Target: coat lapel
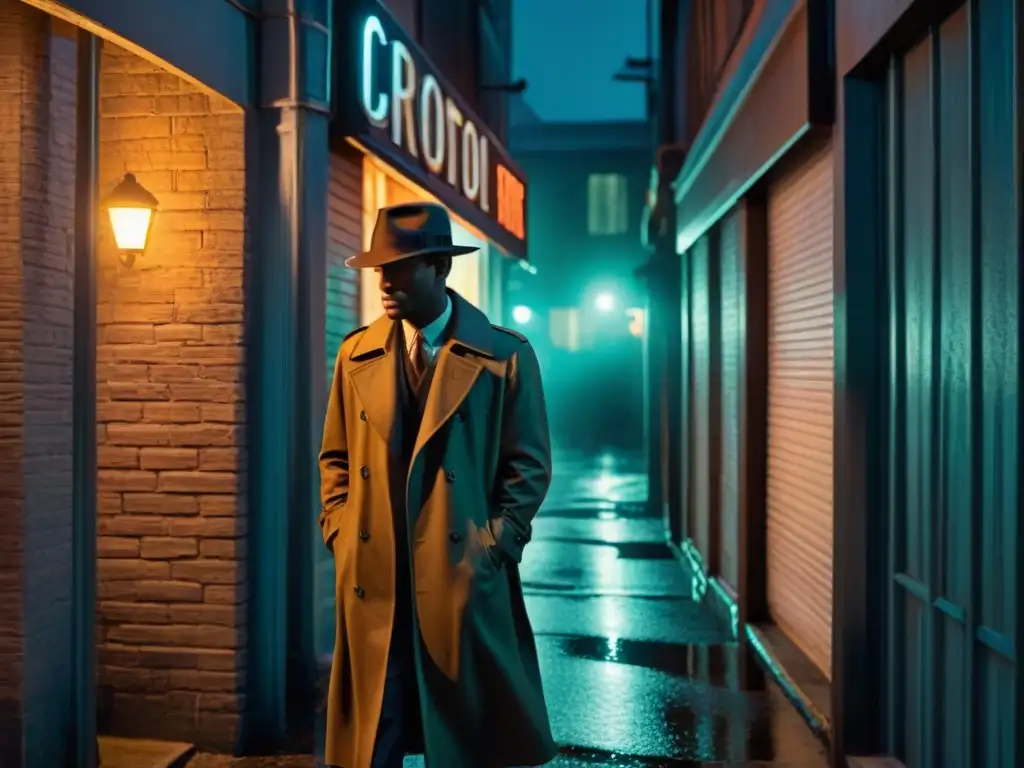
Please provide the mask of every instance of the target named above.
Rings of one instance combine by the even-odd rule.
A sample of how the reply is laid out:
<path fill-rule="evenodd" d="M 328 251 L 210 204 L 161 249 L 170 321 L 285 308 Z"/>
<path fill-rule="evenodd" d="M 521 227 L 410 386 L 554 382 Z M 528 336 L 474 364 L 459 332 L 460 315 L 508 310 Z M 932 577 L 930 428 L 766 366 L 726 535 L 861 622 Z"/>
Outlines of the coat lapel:
<path fill-rule="evenodd" d="M 427 398 L 412 456 L 412 465 L 420 451 L 456 412 L 472 388 L 483 367 L 478 357 L 492 358 L 491 336 L 492 330 L 487 317 L 479 310 L 452 290 L 448 292 L 453 302 L 452 326 L 448 339 L 440 351 Z"/>
<path fill-rule="evenodd" d="M 397 412 L 401 406 L 401 397 L 405 394 L 398 391 L 400 356 L 400 334 L 396 332 L 397 325 L 384 314 L 369 326 L 349 357 L 356 363 L 349 375 L 369 422 L 385 441 L 389 441 Z"/>

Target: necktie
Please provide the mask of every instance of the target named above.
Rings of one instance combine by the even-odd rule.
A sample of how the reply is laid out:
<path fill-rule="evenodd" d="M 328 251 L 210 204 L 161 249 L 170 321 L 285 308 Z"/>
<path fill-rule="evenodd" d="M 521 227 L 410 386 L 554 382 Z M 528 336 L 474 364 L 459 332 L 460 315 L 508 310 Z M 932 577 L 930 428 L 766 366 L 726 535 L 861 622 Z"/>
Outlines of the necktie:
<path fill-rule="evenodd" d="M 416 331 L 409 348 L 410 364 L 413 380 L 414 389 L 418 389 L 421 382 L 426 371 L 425 342 L 423 335 L 420 331 Z"/>

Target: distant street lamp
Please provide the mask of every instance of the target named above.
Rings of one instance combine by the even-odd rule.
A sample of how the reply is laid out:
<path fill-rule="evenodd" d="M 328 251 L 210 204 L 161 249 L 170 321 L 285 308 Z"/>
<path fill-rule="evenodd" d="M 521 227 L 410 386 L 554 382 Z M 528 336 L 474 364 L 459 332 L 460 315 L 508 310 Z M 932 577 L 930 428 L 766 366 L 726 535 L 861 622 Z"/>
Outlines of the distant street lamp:
<path fill-rule="evenodd" d="M 615 297 L 610 293 L 604 292 L 597 295 L 595 299 L 595 305 L 598 311 L 605 313 L 611 312 L 615 306 Z"/>
<path fill-rule="evenodd" d="M 524 305 L 518 305 L 513 308 L 512 313 L 513 320 L 520 325 L 525 325 L 529 323 L 532 317 L 532 312 L 530 308 Z"/>
<path fill-rule="evenodd" d="M 102 204 L 108 212 L 117 248 L 121 253 L 119 258 L 124 266 L 131 268 L 137 256 L 144 252 L 146 248 L 154 214 L 158 206 L 158 201 L 153 194 L 140 184 L 132 173 L 126 173 Z"/>

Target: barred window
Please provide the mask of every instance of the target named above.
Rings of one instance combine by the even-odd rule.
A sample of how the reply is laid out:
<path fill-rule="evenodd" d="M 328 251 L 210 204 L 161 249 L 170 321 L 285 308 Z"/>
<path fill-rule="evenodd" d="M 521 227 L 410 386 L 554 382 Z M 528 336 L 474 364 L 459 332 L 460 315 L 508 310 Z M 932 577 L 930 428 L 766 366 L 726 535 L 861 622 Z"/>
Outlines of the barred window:
<path fill-rule="evenodd" d="M 625 176 L 618 174 L 591 174 L 588 179 L 588 233 L 592 235 L 613 235 L 626 233 L 628 228 L 627 216 L 628 206 L 628 197 L 627 182 Z"/>

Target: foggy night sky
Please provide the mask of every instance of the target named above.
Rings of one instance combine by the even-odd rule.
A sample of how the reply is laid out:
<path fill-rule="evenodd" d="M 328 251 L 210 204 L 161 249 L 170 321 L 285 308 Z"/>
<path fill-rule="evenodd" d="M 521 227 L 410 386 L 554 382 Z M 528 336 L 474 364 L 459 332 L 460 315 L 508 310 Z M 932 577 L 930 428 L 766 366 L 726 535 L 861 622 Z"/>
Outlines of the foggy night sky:
<path fill-rule="evenodd" d="M 617 83 L 611 77 L 622 68 L 627 56 L 642 58 L 646 55 L 645 16 L 646 0 L 512 0 L 513 26 L 513 78 L 524 77 L 530 83 L 523 97 L 542 120 L 556 122 L 644 119 L 644 91 L 642 83 Z"/>

